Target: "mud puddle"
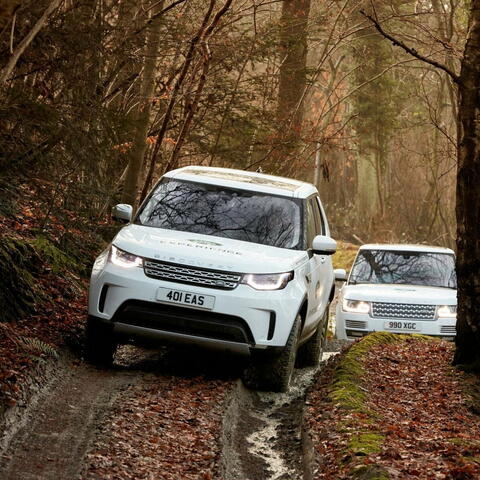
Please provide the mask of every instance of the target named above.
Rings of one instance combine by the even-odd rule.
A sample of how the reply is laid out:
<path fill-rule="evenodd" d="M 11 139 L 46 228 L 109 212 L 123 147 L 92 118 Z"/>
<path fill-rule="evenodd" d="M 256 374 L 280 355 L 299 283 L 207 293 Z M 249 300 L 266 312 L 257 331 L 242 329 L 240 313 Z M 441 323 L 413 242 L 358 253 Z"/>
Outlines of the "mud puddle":
<path fill-rule="evenodd" d="M 298 480 L 309 478 L 309 455 L 308 448 L 303 440 L 303 421 L 306 392 L 318 370 L 309 368 L 296 370 L 292 385 L 287 393 L 256 392 L 246 389 L 239 380 L 224 418 L 222 478 L 230 480 Z M 324 353 L 322 363 L 338 352 L 337 350 Z"/>

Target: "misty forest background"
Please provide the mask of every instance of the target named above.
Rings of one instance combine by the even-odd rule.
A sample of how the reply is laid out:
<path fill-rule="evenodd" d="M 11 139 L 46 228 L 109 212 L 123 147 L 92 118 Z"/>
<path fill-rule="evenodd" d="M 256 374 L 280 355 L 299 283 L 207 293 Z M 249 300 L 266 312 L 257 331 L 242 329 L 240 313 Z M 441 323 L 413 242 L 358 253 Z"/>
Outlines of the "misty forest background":
<path fill-rule="evenodd" d="M 0 16 L 1 103 L 0 108 L 0 173 L 4 190 L 20 182 L 49 184 L 41 198 L 47 218 L 67 208 L 95 223 L 108 214 L 111 205 L 121 201 L 136 203 L 165 170 L 189 164 L 208 165 L 263 171 L 317 183 L 336 238 L 357 243 L 371 241 L 410 241 L 455 246 L 456 105 L 454 85 L 447 74 L 404 53 L 381 36 L 358 10 L 362 8 L 381 19 L 383 27 L 425 55 L 457 70 L 467 32 L 468 14 L 466 1 L 420 1 L 398 0 L 312 2 L 308 0 L 161 1 L 111 0 L 60 1 L 4 0 Z"/>
<path fill-rule="evenodd" d="M 109 222 L 110 207 L 119 202 L 137 205 L 164 171 L 189 164 L 238 168 L 288 176 L 317 184 L 328 214 L 333 238 L 357 244 L 369 242 L 415 242 L 457 247 L 459 283 L 459 316 L 457 342 L 468 355 L 456 357 L 456 363 L 480 362 L 480 240 L 480 144 L 478 126 L 480 115 L 480 0 L 141 0 L 3 0 L 0 5 L 0 217 L 2 229 L 0 248 L 1 286 L 0 306 L 6 319 L 21 317 L 34 310 L 36 281 L 31 266 L 48 259 L 53 271 L 64 269 L 86 276 L 93 257 L 116 230 Z"/>

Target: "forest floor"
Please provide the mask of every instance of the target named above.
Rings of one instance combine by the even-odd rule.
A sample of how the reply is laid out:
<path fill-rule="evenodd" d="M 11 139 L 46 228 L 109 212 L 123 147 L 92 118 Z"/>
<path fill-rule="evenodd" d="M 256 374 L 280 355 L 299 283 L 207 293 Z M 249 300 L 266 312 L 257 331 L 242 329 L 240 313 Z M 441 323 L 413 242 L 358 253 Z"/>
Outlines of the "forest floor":
<path fill-rule="evenodd" d="M 307 398 L 308 408 L 306 423 L 315 452 L 315 461 L 312 478 L 329 479 L 363 478 L 368 479 L 459 479 L 480 479 L 480 379 L 478 375 L 461 372 L 451 366 L 454 349 L 453 343 L 419 336 L 396 335 L 379 332 L 368 336 L 332 361 L 317 378 Z"/>
<path fill-rule="evenodd" d="M 0 266 L 5 275 L 10 264 L 15 265 L 14 289 L 2 283 L 1 309 L 5 318 L 0 323 L 0 476 L 4 480 L 103 479 L 128 480 L 221 479 L 225 480 L 404 479 L 480 479 L 480 383 L 477 376 L 463 373 L 451 367 L 454 344 L 421 338 L 375 334 L 353 344 L 329 340 L 320 368 L 296 370 L 291 390 L 285 394 L 254 392 L 244 388 L 239 378 L 246 360 L 195 350 L 165 348 L 155 351 L 129 346 L 120 347 L 113 368 L 106 370 L 91 367 L 82 360 L 82 343 L 86 309 L 87 264 L 102 247 L 102 240 L 85 232 L 85 228 L 65 229 L 62 218 L 50 217 L 47 224 L 31 195 L 24 191 L 26 200 L 14 215 L 0 215 Z M 342 243 L 335 266 L 349 268 L 357 247 Z M 76 241 L 75 261 L 62 249 L 67 239 Z M 20 286 L 30 301 L 22 303 Z M 11 256 L 6 246 L 13 246 L 16 255 Z"/>
<path fill-rule="evenodd" d="M 451 343 L 422 338 L 378 333 L 351 344 L 329 340 L 320 370 L 308 369 L 296 370 L 292 387 L 287 394 L 249 391 L 238 379 L 244 363 L 240 358 L 180 349 L 145 350 L 134 346 L 121 346 L 112 369 L 94 369 L 73 356 L 61 357 L 11 427 L 0 457 L 0 478 L 7 480 L 122 479 L 313 480 L 368 479 L 372 480 L 421 479 L 480 479 L 480 423 L 479 408 L 480 386 L 477 375 L 461 373 L 450 366 L 453 348 Z"/>

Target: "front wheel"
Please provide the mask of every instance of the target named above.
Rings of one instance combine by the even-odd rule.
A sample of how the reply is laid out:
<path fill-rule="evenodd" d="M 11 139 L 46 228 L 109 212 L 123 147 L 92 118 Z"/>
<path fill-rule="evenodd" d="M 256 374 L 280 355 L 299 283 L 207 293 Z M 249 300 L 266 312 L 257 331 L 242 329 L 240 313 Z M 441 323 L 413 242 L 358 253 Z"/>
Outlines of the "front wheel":
<path fill-rule="evenodd" d="M 295 364 L 298 340 L 300 335 L 301 319 L 299 314 L 294 323 L 285 347 L 278 353 L 261 352 L 257 354 L 253 353 L 250 366 L 245 371 L 243 377 L 244 384 L 249 388 L 256 390 L 279 392 L 287 392 L 289 387 Z"/>
<path fill-rule="evenodd" d="M 98 366 L 110 366 L 113 362 L 114 355 L 117 348 L 117 343 L 114 339 L 112 329 L 107 325 L 100 323 L 97 319 L 89 317 L 87 321 L 85 347 L 86 358 L 88 362 Z"/>

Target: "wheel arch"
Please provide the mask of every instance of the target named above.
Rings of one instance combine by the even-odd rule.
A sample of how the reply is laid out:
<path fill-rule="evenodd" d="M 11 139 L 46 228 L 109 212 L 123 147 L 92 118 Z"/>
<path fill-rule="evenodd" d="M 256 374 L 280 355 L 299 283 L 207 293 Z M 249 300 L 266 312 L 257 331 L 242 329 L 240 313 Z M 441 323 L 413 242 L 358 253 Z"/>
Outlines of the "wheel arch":
<path fill-rule="evenodd" d="M 330 304 L 333 300 L 335 296 L 336 286 L 335 287 L 335 282 L 333 282 L 332 285 L 329 298 L 329 302 Z"/>
<path fill-rule="evenodd" d="M 303 328 L 305 324 L 308 310 L 308 299 L 306 295 L 302 300 L 300 308 L 297 315 L 299 314 L 301 318 L 301 331 L 303 331 Z"/>

